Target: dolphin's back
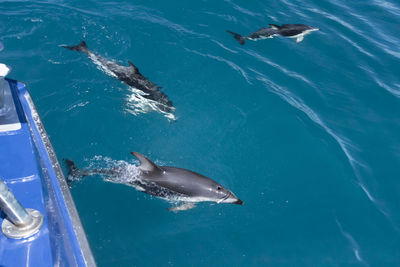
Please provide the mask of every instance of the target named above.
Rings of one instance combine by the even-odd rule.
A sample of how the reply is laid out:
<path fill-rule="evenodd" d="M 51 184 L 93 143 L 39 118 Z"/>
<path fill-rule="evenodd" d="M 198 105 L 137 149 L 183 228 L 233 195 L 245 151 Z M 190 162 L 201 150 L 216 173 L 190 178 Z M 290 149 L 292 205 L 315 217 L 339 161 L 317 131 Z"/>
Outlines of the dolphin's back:
<path fill-rule="evenodd" d="M 283 24 L 279 29 L 279 35 L 284 36 L 294 36 L 300 34 L 308 29 L 310 29 L 310 27 L 304 24 Z"/>
<path fill-rule="evenodd" d="M 189 170 L 179 168 L 163 166 L 158 167 L 164 172 L 148 173 L 142 173 L 142 179 L 148 182 L 155 183 L 160 186 L 169 190 L 188 197 L 196 197 L 201 196 L 205 189 L 205 188 L 214 187 L 220 185 L 213 180 L 207 177 Z"/>
<path fill-rule="evenodd" d="M 276 34 L 277 34 L 278 30 L 270 27 L 264 27 L 266 28 L 262 28 L 257 31 L 250 34 L 247 38 L 252 39 L 257 39 L 263 37 L 267 37 L 267 38 L 272 36 Z"/>
<path fill-rule="evenodd" d="M 172 112 L 173 104 L 168 98 L 168 96 L 160 90 L 161 87 L 147 79 L 146 77 L 142 75 L 137 67 L 133 63 L 129 61 L 129 66 L 123 66 L 116 63 L 112 61 L 108 61 L 104 59 L 104 63 L 107 67 L 118 79 L 126 84 L 142 91 L 147 94 L 143 96 L 143 97 L 157 102 L 165 106 L 159 106 L 160 109 L 166 112 Z M 101 56 L 99 61 L 103 59 Z"/>

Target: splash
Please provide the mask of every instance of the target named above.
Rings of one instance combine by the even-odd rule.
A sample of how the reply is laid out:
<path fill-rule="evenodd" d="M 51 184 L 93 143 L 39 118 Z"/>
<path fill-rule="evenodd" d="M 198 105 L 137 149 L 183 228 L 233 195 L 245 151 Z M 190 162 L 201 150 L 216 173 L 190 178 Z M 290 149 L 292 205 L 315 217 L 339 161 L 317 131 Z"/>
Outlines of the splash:
<path fill-rule="evenodd" d="M 70 111 L 76 108 L 84 107 L 85 106 L 89 104 L 89 101 L 85 101 L 83 102 L 79 102 L 75 104 L 74 104 L 66 109 L 66 111 Z"/>
<path fill-rule="evenodd" d="M 153 111 L 163 114 L 163 116 L 172 121 L 175 121 L 176 119 L 175 115 L 172 113 L 164 111 L 159 106 L 163 106 L 172 110 L 172 112 L 175 111 L 175 108 L 166 106 L 160 103 L 145 97 L 145 93 L 133 87 L 129 87 L 130 94 L 127 95 L 126 100 L 126 106 L 125 111 L 133 115 L 137 116 L 140 114 L 144 114 Z"/>
<path fill-rule="evenodd" d="M 141 172 L 138 166 L 122 160 L 114 160 L 108 157 L 96 156 L 91 159 L 88 167 L 83 170 L 87 176 L 98 175 L 106 182 L 122 184 L 132 187 L 139 191 L 145 192 L 151 195 L 155 195 L 159 198 L 163 199 L 177 207 L 181 201 L 189 202 L 184 196 L 165 188 L 149 182 L 140 179 Z M 85 179 L 85 177 L 69 177 L 70 180 L 80 180 Z M 196 202 L 192 200 L 191 202 Z"/>
<path fill-rule="evenodd" d="M 122 160 L 114 160 L 108 157 L 99 156 L 95 156 L 95 157 L 91 159 L 88 168 L 89 173 L 96 174 L 100 175 L 103 179 L 105 181 L 109 182 L 125 184 L 129 184 L 139 180 L 140 171 L 138 167 L 135 165 Z"/>
<path fill-rule="evenodd" d="M 0 63 L 0 77 L 4 77 L 8 74 L 10 70 L 7 65 Z"/>

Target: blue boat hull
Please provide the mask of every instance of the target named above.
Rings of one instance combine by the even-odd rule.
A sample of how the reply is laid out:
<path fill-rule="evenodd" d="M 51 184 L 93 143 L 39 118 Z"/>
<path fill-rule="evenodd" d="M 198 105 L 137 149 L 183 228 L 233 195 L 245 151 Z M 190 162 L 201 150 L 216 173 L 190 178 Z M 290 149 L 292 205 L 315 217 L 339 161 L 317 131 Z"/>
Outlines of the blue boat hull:
<path fill-rule="evenodd" d="M 3 86 L 14 104 L 16 115 L 12 116 L 0 116 L 0 172 L 0 176 L 23 206 L 27 208 L 32 208 L 41 212 L 44 218 L 44 223 L 39 232 L 30 238 L 17 240 L 8 238 L 0 232 L 0 266 L 95 266 L 95 262 L 90 249 L 71 195 L 51 144 L 36 109 L 24 84 L 13 80 L 6 80 Z M 0 225 L 4 217 L 4 213 L 0 218 Z"/>

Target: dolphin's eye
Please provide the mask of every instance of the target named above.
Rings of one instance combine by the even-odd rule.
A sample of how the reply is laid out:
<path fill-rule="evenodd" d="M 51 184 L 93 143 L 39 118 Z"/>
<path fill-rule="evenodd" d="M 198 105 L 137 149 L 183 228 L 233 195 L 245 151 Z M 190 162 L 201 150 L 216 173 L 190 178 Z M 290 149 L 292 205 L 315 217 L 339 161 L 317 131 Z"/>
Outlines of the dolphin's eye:
<path fill-rule="evenodd" d="M 217 190 L 221 190 L 222 189 L 219 185 L 217 188 Z"/>

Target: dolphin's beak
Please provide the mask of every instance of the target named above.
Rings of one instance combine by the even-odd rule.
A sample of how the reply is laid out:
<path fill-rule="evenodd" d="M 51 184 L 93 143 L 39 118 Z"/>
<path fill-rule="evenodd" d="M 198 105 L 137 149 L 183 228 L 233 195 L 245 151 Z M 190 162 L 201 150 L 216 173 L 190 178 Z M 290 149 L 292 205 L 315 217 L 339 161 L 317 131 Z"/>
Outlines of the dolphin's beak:
<path fill-rule="evenodd" d="M 239 199 L 236 200 L 238 201 L 232 202 L 235 204 L 242 205 L 243 203 L 243 201 Z"/>

